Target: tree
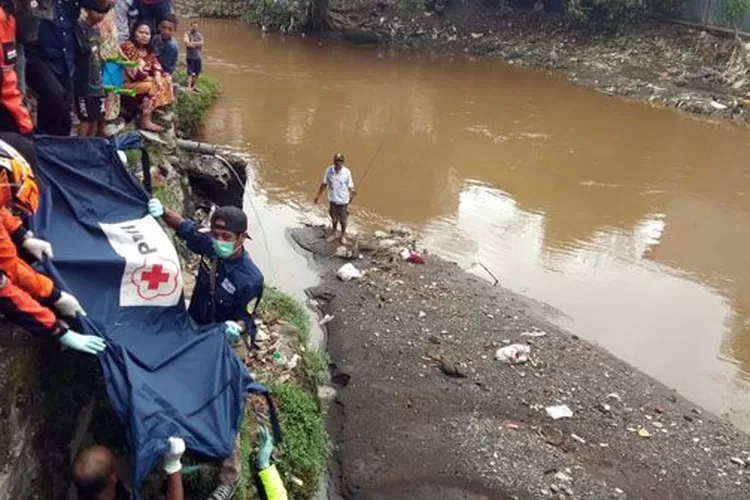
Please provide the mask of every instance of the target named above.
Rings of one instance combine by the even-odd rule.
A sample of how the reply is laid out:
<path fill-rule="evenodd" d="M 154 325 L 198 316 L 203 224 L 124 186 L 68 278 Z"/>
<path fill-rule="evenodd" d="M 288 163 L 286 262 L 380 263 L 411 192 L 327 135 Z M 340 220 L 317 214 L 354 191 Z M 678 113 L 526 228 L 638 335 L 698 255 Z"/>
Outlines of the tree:
<path fill-rule="evenodd" d="M 305 25 L 308 30 L 315 32 L 320 32 L 331 31 L 333 28 L 333 24 L 329 7 L 329 0 L 308 0 Z"/>

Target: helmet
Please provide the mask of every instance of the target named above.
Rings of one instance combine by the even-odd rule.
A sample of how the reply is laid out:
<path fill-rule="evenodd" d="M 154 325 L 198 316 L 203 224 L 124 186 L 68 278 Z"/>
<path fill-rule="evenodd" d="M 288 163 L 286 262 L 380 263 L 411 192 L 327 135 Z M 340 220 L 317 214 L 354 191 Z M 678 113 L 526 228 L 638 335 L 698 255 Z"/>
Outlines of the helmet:
<path fill-rule="evenodd" d="M 334 154 L 333 159 L 334 162 L 339 161 L 344 161 L 345 159 L 343 154 L 339 152 L 338 152 Z"/>
<path fill-rule="evenodd" d="M 3 205 L 7 206 L 11 205 L 15 208 L 32 215 L 37 211 L 39 203 L 39 189 L 31 166 L 26 159 L 5 141 L 0 140 L 0 189 L 2 193 Z"/>

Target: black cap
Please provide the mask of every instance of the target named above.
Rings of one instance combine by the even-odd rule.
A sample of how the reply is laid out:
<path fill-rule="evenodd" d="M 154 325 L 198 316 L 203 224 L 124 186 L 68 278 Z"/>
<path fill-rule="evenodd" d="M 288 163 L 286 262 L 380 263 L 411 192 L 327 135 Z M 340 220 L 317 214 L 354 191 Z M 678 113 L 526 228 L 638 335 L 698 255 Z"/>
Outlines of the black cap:
<path fill-rule="evenodd" d="M 239 208 L 234 206 L 225 206 L 217 209 L 213 214 L 211 218 L 211 228 L 221 229 L 235 233 L 246 233 L 248 229 L 248 222 L 246 214 Z"/>

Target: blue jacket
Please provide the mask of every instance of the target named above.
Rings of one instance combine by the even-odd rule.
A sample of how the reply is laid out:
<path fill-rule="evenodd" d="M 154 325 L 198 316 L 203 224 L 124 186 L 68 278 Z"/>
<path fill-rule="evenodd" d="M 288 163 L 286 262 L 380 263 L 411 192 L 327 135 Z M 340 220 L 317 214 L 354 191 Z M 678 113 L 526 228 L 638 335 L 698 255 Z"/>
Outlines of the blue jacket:
<path fill-rule="evenodd" d="M 174 39 L 165 41 L 158 35 L 153 38 L 153 47 L 156 53 L 158 59 L 164 71 L 171 74 L 175 72 L 178 60 L 178 53 L 179 51 L 177 43 Z"/>
<path fill-rule="evenodd" d="M 241 256 L 234 259 L 217 259 L 213 249 L 211 236 L 206 233 L 199 233 L 197 223 L 187 219 L 178 229 L 177 236 L 184 240 L 190 250 L 203 256 L 200 263 L 197 282 L 193 293 L 188 312 L 199 325 L 203 325 L 231 320 L 236 321 L 244 321 L 253 340 L 256 334 L 255 319 L 257 306 L 261 299 L 264 283 L 263 275 L 247 254 L 243 252 Z M 215 297 L 212 297 L 210 281 L 211 264 L 218 260 Z"/>
<path fill-rule="evenodd" d="M 95 0 L 56 0 L 54 4 L 54 17 L 50 19 L 44 19 L 40 22 L 38 43 L 42 55 L 54 73 L 58 75 L 73 76 L 75 69 L 76 47 L 76 37 L 74 31 L 80 15 L 81 7 L 96 10 L 100 10 L 99 3 Z"/>

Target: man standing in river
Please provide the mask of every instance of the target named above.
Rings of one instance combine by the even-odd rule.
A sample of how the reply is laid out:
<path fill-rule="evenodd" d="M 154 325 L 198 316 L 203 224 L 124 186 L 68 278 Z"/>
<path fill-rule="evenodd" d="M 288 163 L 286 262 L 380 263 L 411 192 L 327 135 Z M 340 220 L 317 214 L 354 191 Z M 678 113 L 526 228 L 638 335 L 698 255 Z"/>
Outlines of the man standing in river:
<path fill-rule="evenodd" d="M 323 180 L 314 199 L 314 203 L 317 204 L 321 195 L 326 188 L 328 189 L 329 207 L 329 212 L 332 222 L 332 233 L 326 240 L 330 242 L 334 241 L 337 237 L 337 225 L 341 226 L 340 240 L 342 244 L 347 244 L 346 231 L 348 223 L 348 206 L 351 200 L 356 194 L 352 177 L 351 172 L 344 164 L 345 160 L 344 155 L 340 153 L 336 153 L 333 158 L 333 165 L 328 167 L 325 171 Z"/>

